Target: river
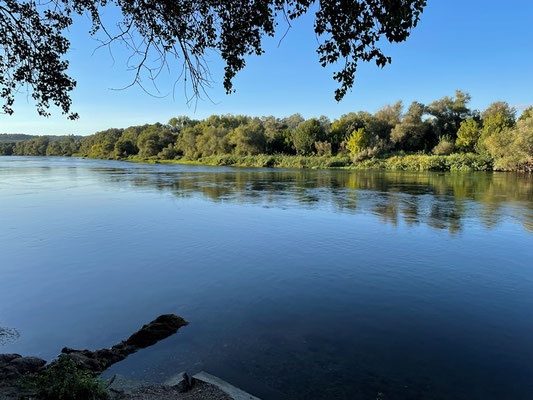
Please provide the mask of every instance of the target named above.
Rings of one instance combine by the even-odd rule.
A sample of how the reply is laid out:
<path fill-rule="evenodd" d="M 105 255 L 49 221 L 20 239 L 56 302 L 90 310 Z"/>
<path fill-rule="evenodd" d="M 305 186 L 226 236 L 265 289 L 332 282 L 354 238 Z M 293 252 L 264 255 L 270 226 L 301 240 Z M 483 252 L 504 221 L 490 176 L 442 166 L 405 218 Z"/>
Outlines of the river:
<path fill-rule="evenodd" d="M 52 157 L 0 157 L 0 353 L 14 352 L 51 359 L 64 347 L 95 349 L 112 346 L 160 314 L 176 312 L 191 323 L 175 335 L 128 358 L 107 371 L 159 382 L 178 371 L 208 371 L 264 399 L 503 399 L 531 399 L 533 391 L 533 176 L 507 173 L 431 173 L 250 169 L 171 165 L 144 165 L 113 161 Z"/>

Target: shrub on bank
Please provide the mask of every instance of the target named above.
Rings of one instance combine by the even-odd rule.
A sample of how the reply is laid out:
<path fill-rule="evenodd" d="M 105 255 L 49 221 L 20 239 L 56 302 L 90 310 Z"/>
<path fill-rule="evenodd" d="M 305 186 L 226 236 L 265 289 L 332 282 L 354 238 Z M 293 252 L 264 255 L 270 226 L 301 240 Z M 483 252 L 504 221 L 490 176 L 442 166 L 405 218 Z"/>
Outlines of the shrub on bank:
<path fill-rule="evenodd" d="M 445 156 L 437 155 L 426 155 L 422 154 L 412 155 L 399 155 L 378 159 L 376 158 L 363 161 L 355 164 L 355 168 L 360 169 L 379 169 L 394 170 L 417 171 L 491 171 L 493 167 L 492 160 L 487 157 L 471 153 L 464 154 L 454 154 Z"/>
<path fill-rule="evenodd" d="M 60 356 L 59 358 L 51 363 L 42 374 L 29 378 L 21 384 L 36 393 L 38 398 L 44 400 L 108 400 L 109 396 L 104 385 L 100 380 L 95 378 L 92 373 L 86 370 L 78 363 L 64 356 Z"/>
<path fill-rule="evenodd" d="M 366 159 L 352 161 L 348 155 L 326 156 L 272 155 L 262 154 L 241 156 L 232 154 L 207 156 L 194 160 L 189 160 L 185 158 L 174 160 L 159 160 L 152 158 L 131 157 L 127 160 L 148 163 L 175 163 L 219 166 L 301 169 L 317 169 L 340 168 L 371 170 L 424 171 L 493 171 L 493 160 L 489 157 L 471 153 L 464 153 L 445 155 L 408 154 L 399 153 L 383 157 L 374 157 Z"/>

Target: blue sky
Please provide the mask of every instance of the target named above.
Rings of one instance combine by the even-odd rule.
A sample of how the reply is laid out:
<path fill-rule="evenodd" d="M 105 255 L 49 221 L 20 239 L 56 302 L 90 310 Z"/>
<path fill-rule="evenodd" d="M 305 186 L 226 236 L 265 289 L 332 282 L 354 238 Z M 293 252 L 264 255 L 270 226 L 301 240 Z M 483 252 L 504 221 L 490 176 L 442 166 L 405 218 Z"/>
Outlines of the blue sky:
<path fill-rule="evenodd" d="M 338 104 L 332 96 L 336 85 L 331 76 L 333 70 L 323 68 L 318 64 L 312 14 L 294 22 L 292 28 L 278 47 L 278 42 L 285 30 L 282 23 L 276 38 L 265 40 L 266 55 L 249 57 L 246 68 L 234 79 L 235 94 L 226 95 L 221 85 L 223 65 L 215 54 L 210 55 L 210 68 L 216 81 L 209 94 L 213 101 L 199 101 L 196 108 L 187 106 L 180 83 L 175 94 L 160 98 L 149 97 L 138 86 L 122 91 L 110 90 L 127 85 L 133 77 L 125 68 L 127 52 L 119 47 L 113 48 L 114 61 L 106 50 L 94 51 L 98 43 L 89 37 L 87 20 L 82 17 L 70 31 L 72 46 L 70 54 L 72 76 L 79 82 L 73 94 L 73 109 L 81 114 L 78 121 L 68 121 L 57 109 L 49 119 L 38 116 L 32 103 L 25 95 L 17 98 L 14 116 L 0 115 L 0 132 L 38 134 L 90 134 L 107 128 L 168 121 L 172 116 L 187 115 L 193 118 L 203 118 L 212 114 L 235 114 L 288 116 L 299 111 L 306 118 L 325 115 L 333 119 L 351 111 L 365 110 L 374 112 L 383 106 L 401 99 L 407 104 L 414 100 L 427 103 L 446 95 L 453 95 L 456 88 L 472 94 L 472 108 L 483 109 L 493 101 L 502 100 L 519 107 L 533 103 L 533 2 L 529 0 L 430 0 L 419 25 L 405 43 L 391 45 L 386 42 L 383 47 L 393 62 L 382 70 L 371 63 L 360 65 L 353 90 Z M 175 77 L 165 74 L 157 82 L 163 93 L 169 93 Z"/>

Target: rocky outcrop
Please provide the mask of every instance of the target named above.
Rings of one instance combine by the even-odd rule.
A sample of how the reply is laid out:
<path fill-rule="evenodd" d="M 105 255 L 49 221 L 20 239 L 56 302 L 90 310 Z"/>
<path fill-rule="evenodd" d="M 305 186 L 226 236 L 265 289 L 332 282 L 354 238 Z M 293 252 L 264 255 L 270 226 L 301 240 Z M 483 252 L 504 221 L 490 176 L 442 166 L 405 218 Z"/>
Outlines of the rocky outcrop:
<path fill-rule="evenodd" d="M 62 349 L 62 354 L 74 360 L 82 363 L 86 369 L 99 374 L 117 362 L 121 361 L 131 354 L 139 350 L 150 346 L 176 333 L 178 329 L 189 324 L 182 318 L 173 314 L 166 314 L 160 316 L 148 324 L 144 325 L 141 329 L 132 335 L 126 340 L 119 343 L 111 347 L 94 351 L 86 350 L 77 350 L 66 347 Z"/>
<path fill-rule="evenodd" d="M 18 387 L 18 383 L 24 376 L 40 372 L 46 364 L 46 361 L 37 357 L 23 357 L 18 354 L 0 354 L 0 399 L 18 398 L 26 393 Z"/>
<path fill-rule="evenodd" d="M 173 314 L 166 314 L 160 316 L 151 322 L 145 325 L 138 331 L 125 340 L 111 347 L 94 351 L 64 348 L 61 354 L 81 363 L 84 368 L 97 375 L 104 371 L 113 364 L 122 360 L 139 350 L 152 345 L 176 333 L 178 329 L 189 324 L 182 318 Z M 23 357 L 18 354 L 0 354 L 0 399 L 19 398 L 25 394 L 18 384 L 24 376 L 39 374 L 47 368 L 46 361 L 37 357 Z"/>

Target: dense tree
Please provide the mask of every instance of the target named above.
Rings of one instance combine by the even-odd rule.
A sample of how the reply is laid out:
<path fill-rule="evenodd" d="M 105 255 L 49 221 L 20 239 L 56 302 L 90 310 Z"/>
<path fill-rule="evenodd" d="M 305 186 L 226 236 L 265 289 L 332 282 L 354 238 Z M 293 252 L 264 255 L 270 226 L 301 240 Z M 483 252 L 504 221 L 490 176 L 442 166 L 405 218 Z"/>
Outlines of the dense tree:
<path fill-rule="evenodd" d="M 457 134 L 456 146 L 463 151 L 473 151 L 481 135 L 481 128 L 477 121 L 471 118 L 468 118 L 462 122 L 458 131 Z"/>
<path fill-rule="evenodd" d="M 455 141 L 456 135 L 462 121 L 472 116 L 472 112 L 468 107 L 471 97 L 468 93 L 457 90 L 454 98 L 446 96 L 439 100 L 435 101 L 428 105 L 426 111 L 433 117 L 432 124 L 434 141 L 443 136 L 448 136 Z"/>
<path fill-rule="evenodd" d="M 137 146 L 139 149 L 139 154 L 144 157 L 148 157 L 155 156 L 170 144 L 174 143 L 175 137 L 173 133 L 163 125 L 158 123 L 145 128 L 140 134 L 137 141 Z"/>
<path fill-rule="evenodd" d="M 351 134 L 358 129 L 367 129 L 372 117 L 371 113 L 361 111 L 356 113 L 352 112 L 341 116 L 340 120 L 335 120 L 331 126 L 328 136 L 328 140 L 331 142 L 333 150 L 335 152 L 342 148 L 346 141 L 349 140 Z"/>
<path fill-rule="evenodd" d="M 325 134 L 322 125 L 318 119 L 314 118 L 300 123 L 297 128 L 293 132 L 292 137 L 293 143 L 297 153 L 303 155 L 307 155 L 312 154 L 315 150 L 315 142 L 325 140 Z"/>
<path fill-rule="evenodd" d="M 198 157 L 198 152 L 196 146 L 196 140 L 197 136 L 201 134 L 201 131 L 195 127 L 185 127 L 181 132 L 179 136 L 176 145 L 176 150 L 189 159 L 194 159 Z"/>
<path fill-rule="evenodd" d="M 49 138 L 44 136 L 26 141 L 21 141 L 16 143 L 12 154 L 19 155 L 28 155 L 45 156 L 46 154 L 47 148 L 50 142 Z"/>
<path fill-rule="evenodd" d="M 427 115 L 427 106 L 414 101 L 403 116 L 401 101 L 385 107 L 374 114 L 362 111 L 345 114 L 331 124 L 327 117 L 305 119 L 299 113 L 287 118 L 266 117 L 256 118 L 240 115 L 215 115 L 200 121 L 194 121 L 184 117 L 177 117 L 165 125 L 158 123 L 150 125 L 134 126 L 124 129 L 109 129 L 86 137 L 64 136 L 37 137 L 16 135 L 2 135 L 0 139 L 30 139 L 16 142 L 0 141 L 0 155 L 71 155 L 76 154 L 96 158 L 133 158 L 168 159 L 183 158 L 193 160 L 204 157 L 232 154 L 236 157 L 215 157 L 216 160 L 236 160 L 238 156 L 264 154 L 296 154 L 304 156 L 340 156 L 335 160 L 322 160 L 325 165 L 343 165 L 347 151 L 355 163 L 373 157 L 385 157 L 394 151 L 447 155 L 457 151 L 478 153 L 479 155 L 460 155 L 456 159 L 480 161 L 475 168 L 490 169 L 494 165 L 500 169 L 533 169 L 531 150 L 532 124 L 532 115 L 527 111 L 515 122 L 514 110 L 506 103 L 500 102 L 493 103 L 482 113 L 465 111 L 466 97 L 463 93 L 452 101 L 438 101 L 449 104 L 444 109 L 451 108 L 442 114 L 451 120 L 455 112 L 461 117 L 467 114 L 472 115 L 461 121 L 454 135 L 442 135 L 436 138 L 435 130 L 437 117 Z M 262 162 L 267 164 L 274 159 L 270 157 L 257 157 Z M 297 158 L 302 166 L 307 163 L 307 158 Z M 437 164 L 444 161 L 434 160 Z M 459 106 L 454 102 L 459 99 Z"/>
<path fill-rule="evenodd" d="M 413 102 L 399 124 L 397 124 L 391 132 L 391 141 L 399 149 L 412 151 L 423 148 L 427 144 L 423 141 L 429 130 L 428 124 L 422 119 L 425 111 L 424 107 L 421 103 Z M 432 141 L 430 141 L 431 146 Z"/>
<path fill-rule="evenodd" d="M 128 156 L 138 154 L 139 150 L 135 144 L 131 140 L 121 137 L 115 144 L 114 151 L 115 157 L 120 158 L 127 158 Z"/>
<path fill-rule="evenodd" d="M 285 119 L 283 121 L 272 116 L 268 117 L 263 117 L 262 122 L 265 129 L 265 134 L 267 138 L 267 147 L 266 151 L 271 154 L 279 153 L 294 154 L 295 151 L 293 145 L 291 131 L 288 126 Z"/>
<path fill-rule="evenodd" d="M 9 142 L 0 142 L 0 155 L 3 156 L 8 156 L 13 154 L 15 143 Z"/>
<path fill-rule="evenodd" d="M 180 132 L 183 128 L 187 127 L 191 127 L 197 124 L 199 121 L 191 119 L 187 116 L 177 116 L 179 117 L 174 117 L 169 120 L 167 124 L 174 132 Z"/>
<path fill-rule="evenodd" d="M 60 142 L 54 141 L 47 145 L 46 151 L 46 155 L 49 156 L 61 156 L 63 155 L 61 147 L 59 143 Z"/>
<path fill-rule="evenodd" d="M 533 116 L 519 119 L 514 128 L 504 130 L 498 134 L 493 134 L 486 139 L 485 145 L 488 151 L 495 160 L 495 168 L 505 170 L 525 170 L 533 173 Z"/>
<path fill-rule="evenodd" d="M 203 129 L 202 134 L 196 137 L 196 149 L 199 156 L 206 156 L 227 154 L 231 152 L 231 146 L 227 136 L 230 131 L 228 128 L 220 127 L 208 126 Z"/>
<path fill-rule="evenodd" d="M 516 110 L 507 103 L 508 102 L 499 101 L 490 104 L 486 110 L 481 114 L 484 121 L 500 113 L 503 119 L 507 121 L 507 125 L 511 126 L 515 124 L 514 123 L 516 118 Z"/>
<path fill-rule="evenodd" d="M 358 129 L 353 131 L 349 138 L 346 146 L 352 156 L 364 150 L 368 144 L 368 135 L 362 127 Z"/>
<path fill-rule="evenodd" d="M 178 152 L 174 145 L 172 143 L 163 149 L 162 149 L 160 153 L 157 154 L 158 158 L 163 159 L 170 160 L 175 158 L 178 156 Z"/>
<path fill-rule="evenodd" d="M 401 122 L 403 111 L 403 101 L 399 101 L 391 105 L 386 106 L 376 112 L 370 122 L 370 126 L 366 127 L 371 135 L 375 135 L 382 139 L 389 139 L 392 129 Z"/>
<path fill-rule="evenodd" d="M 265 153 L 267 141 L 264 128 L 258 119 L 246 124 L 241 125 L 233 130 L 229 135 L 229 143 L 234 146 L 234 152 L 239 155 L 248 155 Z"/>
<path fill-rule="evenodd" d="M 524 110 L 519 118 L 519 120 L 523 120 L 528 119 L 532 117 L 533 117 L 533 106 L 529 107 Z"/>

